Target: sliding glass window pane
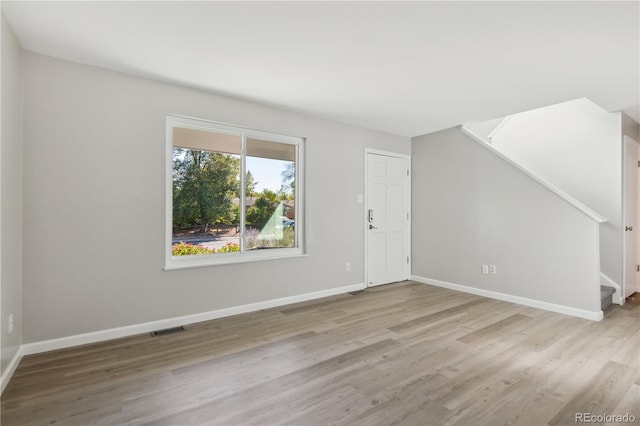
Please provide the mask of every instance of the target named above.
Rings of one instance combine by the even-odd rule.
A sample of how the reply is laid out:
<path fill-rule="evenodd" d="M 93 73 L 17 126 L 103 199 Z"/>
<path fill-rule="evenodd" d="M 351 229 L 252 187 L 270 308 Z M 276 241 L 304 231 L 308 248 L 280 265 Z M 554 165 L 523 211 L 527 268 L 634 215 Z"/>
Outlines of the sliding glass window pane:
<path fill-rule="evenodd" d="M 176 127 L 173 130 L 173 215 L 172 256 L 216 255 L 240 251 L 240 219 L 239 204 L 241 135 L 231 135 L 196 129 Z"/>
<path fill-rule="evenodd" d="M 246 213 L 245 250 L 252 250 L 291 247 L 296 247 L 295 203 L 296 149 L 295 145 L 265 141 L 248 138 L 246 144 L 246 197 L 245 201 Z"/>

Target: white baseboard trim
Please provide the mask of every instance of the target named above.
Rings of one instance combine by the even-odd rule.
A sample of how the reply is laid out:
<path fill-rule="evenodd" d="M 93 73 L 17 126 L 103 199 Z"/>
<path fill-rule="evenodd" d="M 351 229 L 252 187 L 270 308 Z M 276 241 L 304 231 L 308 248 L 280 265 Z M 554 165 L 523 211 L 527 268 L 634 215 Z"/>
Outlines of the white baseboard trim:
<path fill-rule="evenodd" d="M 422 283 L 486 297 L 541 309 L 582 318 L 597 321 L 603 320 L 603 311 L 589 311 L 532 299 L 467 286 L 437 280 L 414 275 L 412 275 L 412 280 Z"/>
<path fill-rule="evenodd" d="M 3 392 L 11 379 L 17 368 L 24 354 L 23 345 L 21 345 L 14 356 L 11 360 L 6 369 L 2 372 L 0 390 L 0 396 Z"/>
<path fill-rule="evenodd" d="M 601 272 L 600 275 L 600 279 L 601 285 L 608 286 L 613 288 L 616 290 L 612 296 L 612 303 L 620 305 L 624 305 L 625 298 L 622 294 L 622 290 L 621 286 L 605 274 Z"/>
<path fill-rule="evenodd" d="M 199 322 L 251 312 L 331 296 L 365 289 L 366 285 L 362 283 L 328 289 L 315 292 L 275 299 L 244 305 L 166 319 L 93 332 L 25 344 L 21 348 L 24 355 L 27 355 L 109 340 L 168 328 L 182 326 Z"/>

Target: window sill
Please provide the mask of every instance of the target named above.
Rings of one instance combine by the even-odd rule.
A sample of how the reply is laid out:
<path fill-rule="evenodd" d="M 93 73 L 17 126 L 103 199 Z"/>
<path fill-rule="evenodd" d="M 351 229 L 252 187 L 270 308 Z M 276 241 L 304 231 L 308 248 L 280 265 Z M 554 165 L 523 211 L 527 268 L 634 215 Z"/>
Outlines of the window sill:
<path fill-rule="evenodd" d="M 245 253 L 236 255 L 232 254 L 223 254 L 224 258 L 217 258 L 205 255 L 201 256 L 177 257 L 172 257 L 166 261 L 164 270 L 174 270 L 203 267 L 217 266 L 256 262 L 283 259 L 306 257 L 309 255 L 298 250 L 283 252 L 283 251 L 264 253 L 253 253 L 249 254 Z"/>

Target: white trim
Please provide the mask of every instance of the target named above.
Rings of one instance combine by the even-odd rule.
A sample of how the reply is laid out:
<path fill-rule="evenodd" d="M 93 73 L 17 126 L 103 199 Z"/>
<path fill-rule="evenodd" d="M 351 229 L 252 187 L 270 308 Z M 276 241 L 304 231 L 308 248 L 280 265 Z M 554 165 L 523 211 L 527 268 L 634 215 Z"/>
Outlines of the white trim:
<path fill-rule="evenodd" d="M 245 134 L 241 134 L 241 146 L 240 169 L 240 194 L 238 202 L 240 215 L 239 228 L 239 245 L 241 254 L 246 250 L 245 244 L 246 230 L 246 182 L 245 180 L 247 175 L 246 164 L 246 153 L 247 139 Z M 173 199 L 172 201 L 172 208 L 173 206 Z"/>
<path fill-rule="evenodd" d="M 304 202 L 305 183 L 304 179 L 305 169 L 305 155 L 304 146 L 306 142 L 306 138 L 285 135 L 257 130 L 208 120 L 189 117 L 173 114 L 167 114 L 165 118 L 166 133 L 165 162 L 165 249 L 163 270 L 174 270 L 197 267 L 222 265 L 296 257 L 304 256 L 306 252 Z M 243 180 L 246 173 L 246 138 L 251 137 L 260 140 L 276 142 L 295 146 L 296 150 L 295 159 L 295 177 L 296 181 L 295 196 L 295 216 L 296 224 L 295 241 L 296 247 L 273 249 L 267 251 L 244 251 L 244 240 L 245 232 L 244 225 L 246 217 L 246 207 L 242 201 L 240 205 L 241 219 L 240 242 L 241 251 L 237 253 L 232 253 L 192 256 L 172 256 L 173 232 L 172 218 L 173 214 L 173 131 L 175 127 L 187 128 L 238 136 L 241 140 L 240 154 L 241 158 L 241 179 Z M 241 185 L 241 200 L 245 200 L 245 186 Z"/>
<path fill-rule="evenodd" d="M 621 192 L 622 196 L 621 205 L 621 222 L 622 244 L 622 275 L 621 296 L 623 300 L 626 298 L 626 262 L 626 229 L 625 231 L 626 223 L 626 206 L 627 202 L 626 195 L 626 181 L 627 177 L 626 175 L 627 169 L 626 164 L 627 146 L 627 142 L 638 144 L 638 142 L 626 135 L 623 135 L 621 146 Z"/>
<path fill-rule="evenodd" d="M 408 154 L 404 154 L 400 153 L 381 150 L 369 148 L 365 148 L 365 154 L 373 154 L 391 157 L 405 159 L 410 160 L 412 155 Z"/>
<path fill-rule="evenodd" d="M 284 259 L 293 258 L 306 257 L 309 255 L 302 252 L 302 248 L 273 248 L 275 249 L 263 250 L 243 254 L 235 253 L 225 253 L 221 255 L 204 255 L 179 257 L 173 258 L 172 264 L 164 267 L 165 271 L 179 270 L 184 269 L 202 267 L 210 267 L 220 265 L 225 265 L 263 261 Z M 225 256 L 221 260 L 220 256 Z"/>
<path fill-rule="evenodd" d="M 244 133 L 258 139 L 265 138 L 268 142 L 274 135 L 285 141 L 289 141 L 289 143 L 296 144 L 299 139 L 304 139 L 304 137 L 298 136 L 287 135 L 265 131 L 245 126 L 195 117 L 179 114 L 169 113 L 165 116 L 177 119 L 176 122 L 186 123 L 190 122 L 194 129 L 195 128 L 207 129 L 211 130 L 211 125 L 215 126 L 217 129 L 238 135 Z"/>
<path fill-rule="evenodd" d="M 156 330 L 174 327 L 236 315 L 295 303 L 302 302 L 365 289 L 365 283 L 359 283 L 335 288 L 248 304 L 205 312 L 121 327 L 43 341 L 24 344 L 22 348 L 24 355 L 39 353 L 86 344 L 105 341 L 113 339 L 151 332 Z"/>
<path fill-rule="evenodd" d="M 458 291 L 509 302 L 531 307 L 596 321 L 602 320 L 603 316 L 603 311 L 590 311 L 552 303 L 522 297 L 508 294 L 491 291 L 463 285 L 446 282 L 419 276 L 412 275 L 412 280 L 418 282 Z"/>
<path fill-rule="evenodd" d="M 625 299 L 622 295 L 622 289 L 620 285 L 614 281 L 604 273 L 600 272 L 600 284 L 602 285 L 611 287 L 615 289 L 612 302 L 619 305 L 623 305 L 625 300 Z"/>
<path fill-rule="evenodd" d="M 411 253 L 412 223 L 411 207 L 412 181 L 412 168 L 411 155 L 374 149 L 370 148 L 364 148 L 364 191 L 363 210 L 364 252 L 363 273 L 365 286 L 369 288 L 368 279 L 368 221 L 367 217 L 368 195 L 368 155 L 372 154 L 407 160 L 407 165 L 409 172 L 407 194 L 408 211 L 407 240 L 405 249 L 410 261 L 406 267 L 406 275 L 404 279 L 410 279 L 411 273 L 411 261 L 412 257 Z"/>
<path fill-rule="evenodd" d="M 486 142 L 490 143 L 493 137 L 497 131 L 513 116 L 511 115 L 507 115 L 488 135 L 487 137 L 488 141 Z"/>
<path fill-rule="evenodd" d="M 597 212 L 591 209 L 579 201 L 552 184 L 534 174 L 517 163 L 502 153 L 493 146 L 485 141 L 465 125 L 461 126 L 461 130 L 471 138 L 480 143 L 480 145 L 492 152 L 546 188 L 551 191 L 571 205 L 576 208 L 589 217 L 599 223 L 607 222 L 609 220 Z"/>
<path fill-rule="evenodd" d="M 296 146 L 295 179 L 294 197 L 295 203 L 295 225 L 297 229 L 295 233 L 295 239 L 296 246 L 302 254 L 307 254 L 306 238 L 307 232 L 306 207 L 306 195 L 307 191 L 306 176 L 306 150 L 307 138 L 300 138 L 301 143 Z"/>
<path fill-rule="evenodd" d="M 368 202 L 368 158 L 369 148 L 364 148 L 364 159 L 363 182 L 363 207 L 362 215 L 363 221 L 362 225 L 363 233 L 363 274 L 365 287 L 369 287 L 368 280 L 368 216 L 368 208 L 367 210 Z"/>
<path fill-rule="evenodd" d="M 24 355 L 24 345 L 21 345 L 18 349 L 5 370 L 2 372 L 0 394 L 3 392 L 10 381 L 18 366 Z"/>

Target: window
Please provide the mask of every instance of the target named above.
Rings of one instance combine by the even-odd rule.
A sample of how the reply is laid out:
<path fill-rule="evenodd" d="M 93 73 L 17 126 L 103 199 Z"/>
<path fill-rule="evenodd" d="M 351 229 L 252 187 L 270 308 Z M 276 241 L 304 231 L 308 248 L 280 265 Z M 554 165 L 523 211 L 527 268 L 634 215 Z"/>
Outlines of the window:
<path fill-rule="evenodd" d="M 166 269 L 171 269 L 298 256 L 303 254 L 303 139 L 177 116 L 167 116 L 167 148 Z"/>

